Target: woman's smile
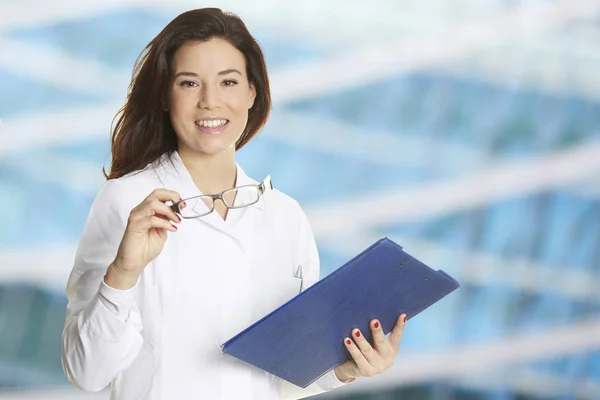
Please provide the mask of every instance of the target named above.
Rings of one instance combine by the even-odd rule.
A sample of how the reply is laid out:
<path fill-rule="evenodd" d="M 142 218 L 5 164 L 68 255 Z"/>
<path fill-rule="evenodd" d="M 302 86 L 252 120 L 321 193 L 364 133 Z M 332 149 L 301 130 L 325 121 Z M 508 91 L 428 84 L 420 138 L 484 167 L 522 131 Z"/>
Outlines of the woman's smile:
<path fill-rule="evenodd" d="M 228 119 L 217 117 L 215 118 L 207 118 L 195 121 L 195 124 L 199 131 L 206 134 L 216 134 L 220 133 L 228 127 L 229 121 Z"/>

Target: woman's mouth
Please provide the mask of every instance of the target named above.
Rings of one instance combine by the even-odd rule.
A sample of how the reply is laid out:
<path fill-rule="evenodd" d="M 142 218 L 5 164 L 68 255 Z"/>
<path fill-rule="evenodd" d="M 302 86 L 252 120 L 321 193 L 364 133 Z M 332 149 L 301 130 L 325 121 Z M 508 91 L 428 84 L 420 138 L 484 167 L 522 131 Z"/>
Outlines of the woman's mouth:
<path fill-rule="evenodd" d="M 208 134 L 216 134 L 222 132 L 227 126 L 230 120 L 224 119 L 206 119 L 204 120 L 199 120 L 195 121 L 195 124 L 201 132 Z"/>

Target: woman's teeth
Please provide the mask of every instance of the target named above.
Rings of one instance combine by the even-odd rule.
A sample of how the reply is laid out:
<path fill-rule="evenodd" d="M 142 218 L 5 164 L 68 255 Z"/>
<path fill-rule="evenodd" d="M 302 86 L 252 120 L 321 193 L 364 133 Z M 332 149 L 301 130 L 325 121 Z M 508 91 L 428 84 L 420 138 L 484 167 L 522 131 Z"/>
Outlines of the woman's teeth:
<path fill-rule="evenodd" d="M 229 121 L 223 119 L 221 120 L 206 120 L 196 121 L 196 125 L 206 127 L 213 128 L 218 127 L 224 125 Z"/>

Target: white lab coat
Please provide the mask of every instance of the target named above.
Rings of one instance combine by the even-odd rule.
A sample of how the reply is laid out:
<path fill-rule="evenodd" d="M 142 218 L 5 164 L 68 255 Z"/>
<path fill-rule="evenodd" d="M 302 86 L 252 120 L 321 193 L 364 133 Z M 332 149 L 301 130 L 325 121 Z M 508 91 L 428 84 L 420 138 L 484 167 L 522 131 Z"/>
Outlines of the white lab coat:
<path fill-rule="evenodd" d="M 130 211 L 157 187 L 177 191 L 184 198 L 201 194 L 176 152 L 142 170 L 105 183 L 93 203 L 78 249 L 67 287 L 68 304 L 63 334 L 62 362 L 66 376 L 75 386 L 88 391 L 98 391 L 111 383 L 111 400 L 204 399 L 296 399 L 324 392 L 343 385 L 332 370 L 304 390 L 220 352 L 221 344 L 298 293 L 301 281 L 294 274 L 298 266 L 302 267 L 305 289 L 319 279 L 319 258 L 309 222 L 296 201 L 277 190 L 266 192 L 256 204 L 242 209 L 230 209 L 226 222 L 215 212 L 207 216 L 181 222 L 176 233 L 170 233 L 162 253 L 147 266 L 135 288 L 124 291 L 108 287 L 103 280 L 107 267 L 113 261 L 124 232 Z M 237 166 L 237 185 L 256 183 Z"/>

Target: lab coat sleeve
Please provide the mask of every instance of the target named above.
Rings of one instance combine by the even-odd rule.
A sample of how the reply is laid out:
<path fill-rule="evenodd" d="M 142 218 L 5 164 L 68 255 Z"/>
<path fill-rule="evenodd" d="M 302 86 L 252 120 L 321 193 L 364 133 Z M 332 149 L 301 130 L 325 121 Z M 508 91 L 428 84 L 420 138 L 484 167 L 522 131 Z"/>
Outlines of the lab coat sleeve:
<path fill-rule="evenodd" d="M 143 341 L 141 334 L 142 327 L 140 314 L 134 299 L 137 286 L 128 290 L 118 290 L 110 287 L 102 281 L 108 267 L 115 257 L 126 226 L 127 219 L 132 208 L 131 197 L 126 195 L 119 181 L 109 180 L 102 187 L 91 208 L 76 254 L 73 268 L 69 277 L 66 291 L 68 302 L 62 338 L 62 364 L 65 375 L 72 384 L 86 391 L 99 391 L 109 384 L 116 376 L 130 365 L 137 356 Z"/>
<path fill-rule="evenodd" d="M 299 244 L 297 255 L 297 265 L 302 266 L 304 282 L 304 290 L 311 286 L 319 280 L 320 270 L 320 262 L 317 248 L 313 233 L 308 219 L 302 211 L 302 220 L 300 226 L 298 242 Z M 285 400 L 292 400 L 299 399 L 323 393 L 338 388 L 347 384 L 338 379 L 333 369 L 305 388 L 301 388 L 281 379 L 281 398 Z"/>

